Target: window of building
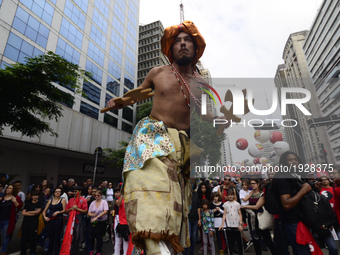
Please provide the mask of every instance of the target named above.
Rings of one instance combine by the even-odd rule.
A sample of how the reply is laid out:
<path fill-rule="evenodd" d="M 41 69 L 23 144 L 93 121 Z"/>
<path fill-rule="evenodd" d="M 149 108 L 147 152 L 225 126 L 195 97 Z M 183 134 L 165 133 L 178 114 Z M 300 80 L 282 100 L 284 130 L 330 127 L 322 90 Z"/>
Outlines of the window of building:
<path fill-rule="evenodd" d="M 86 97 L 85 98 L 94 103 L 98 105 L 100 104 L 100 88 L 96 87 L 94 84 L 85 81 L 83 84 L 83 90 L 86 95 Z"/>
<path fill-rule="evenodd" d="M 122 24 L 125 24 L 125 10 L 126 9 L 122 10 L 117 3 L 115 3 L 114 8 L 114 12 L 115 16 L 119 19 Z"/>
<path fill-rule="evenodd" d="M 80 8 L 82 10 L 86 13 L 87 13 L 88 4 L 88 0 L 73 0 Z"/>
<path fill-rule="evenodd" d="M 126 48 L 126 55 L 134 64 L 136 56 L 136 55 L 134 51 L 128 46 Z"/>
<path fill-rule="evenodd" d="M 112 28 L 111 41 L 122 51 L 123 49 L 123 40 L 121 36 L 113 29 Z"/>
<path fill-rule="evenodd" d="M 16 62 L 24 63 L 25 61 L 25 57 L 30 57 L 37 56 L 43 54 L 43 52 L 33 46 L 19 37 L 13 33 L 11 32 L 8 38 L 8 39 L 4 53 L 4 56 Z"/>
<path fill-rule="evenodd" d="M 134 89 L 134 83 L 135 81 L 127 74 L 125 74 L 124 83 L 124 85 L 130 89 L 130 90 L 133 89 Z"/>
<path fill-rule="evenodd" d="M 97 66 L 94 63 L 87 59 L 86 62 L 86 66 L 85 70 L 91 73 L 92 73 L 92 75 L 91 79 L 98 83 L 100 86 L 101 84 L 103 71 Z"/>
<path fill-rule="evenodd" d="M 80 112 L 95 119 L 98 119 L 99 111 L 96 107 L 93 107 L 93 106 L 82 101 L 80 107 Z"/>
<path fill-rule="evenodd" d="M 118 80 L 120 80 L 121 76 L 121 68 L 115 63 L 110 59 L 109 58 L 109 62 L 108 71 L 112 76 Z"/>
<path fill-rule="evenodd" d="M 103 66 L 104 64 L 104 52 L 100 50 L 97 46 L 90 41 L 89 43 L 87 55 L 96 62 L 99 66 Z"/>
<path fill-rule="evenodd" d="M 107 90 L 118 97 L 119 97 L 120 93 L 119 94 L 120 90 L 120 83 L 115 80 L 115 79 L 108 75 L 107 79 L 108 81 L 106 88 Z"/>
<path fill-rule="evenodd" d="M 98 29 L 96 27 L 93 23 L 91 27 L 90 38 L 94 41 L 104 50 L 105 50 L 106 40 L 106 38 L 104 34 Z"/>
<path fill-rule="evenodd" d="M 134 39 L 135 38 L 131 36 L 130 33 L 127 33 L 127 42 L 131 47 L 134 51 L 135 51 L 135 50 L 137 47 L 136 43 L 137 41 L 138 40 Z"/>
<path fill-rule="evenodd" d="M 95 5 L 98 9 L 104 16 L 107 19 L 109 19 L 109 11 L 110 1 L 108 1 L 108 7 L 103 0 L 96 0 L 95 3 Z"/>
<path fill-rule="evenodd" d="M 121 8 L 121 9 L 125 11 L 126 7 L 126 5 L 125 0 L 116 0 L 116 4 L 117 2 L 118 4 Z"/>
<path fill-rule="evenodd" d="M 123 25 L 115 15 L 114 14 L 113 21 L 113 26 L 118 33 L 123 37 L 124 35 L 124 27 Z"/>
<path fill-rule="evenodd" d="M 64 41 L 63 39 L 59 38 L 58 37 L 58 42 L 56 50 L 56 54 L 57 54 L 61 56 L 70 62 L 71 62 L 78 65 L 79 63 L 80 57 L 80 53 L 76 50 L 69 44 Z"/>
<path fill-rule="evenodd" d="M 125 70 L 133 77 L 135 77 L 135 65 L 131 63 L 128 59 L 126 59 L 125 64 Z"/>
<path fill-rule="evenodd" d="M 105 123 L 114 127 L 117 128 L 118 124 L 118 121 L 116 117 L 114 117 L 107 113 L 105 113 L 104 116 L 104 123 Z"/>
<path fill-rule="evenodd" d="M 97 11 L 97 9 L 94 9 L 92 19 L 93 23 L 97 25 L 101 31 L 105 34 L 107 34 L 108 23 L 107 22 L 100 12 Z M 107 9 L 108 11 L 108 8 Z"/>
<path fill-rule="evenodd" d="M 128 124 L 123 121 L 122 124 L 122 130 L 131 134 L 132 134 L 133 130 L 133 127 L 129 124 Z"/>
<path fill-rule="evenodd" d="M 110 49 L 110 57 L 113 59 L 120 65 L 122 64 L 122 53 L 118 50 L 117 46 L 116 48 L 113 44 L 111 44 Z"/>
<path fill-rule="evenodd" d="M 124 107 L 123 110 L 123 115 L 122 115 L 124 119 L 130 122 L 133 122 L 133 110 L 129 107 Z"/>
<path fill-rule="evenodd" d="M 60 34 L 63 36 L 74 45 L 79 49 L 81 49 L 82 44 L 83 36 L 82 32 L 79 30 L 64 17 L 60 28 Z"/>
<path fill-rule="evenodd" d="M 64 12 L 68 18 L 69 17 L 81 30 L 82 31 L 84 31 L 85 27 L 85 23 L 86 19 L 84 14 L 79 10 L 77 6 L 72 3 L 71 0 L 66 0 L 65 9 L 64 7 Z M 74 1 L 76 2 L 78 6 L 83 6 L 83 8 L 85 8 L 82 3 L 82 2 L 86 2 L 88 1 L 83 1 L 77 0 L 79 1 Z M 86 8 L 85 12 L 87 12 L 87 4 L 86 4 Z"/>
<path fill-rule="evenodd" d="M 14 28 L 29 38 L 33 41 L 37 43 L 44 48 L 46 47 L 48 38 L 50 32 L 48 28 L 42 24 L 32 16 L 22 9 L 23 8 L 18 7 L 16 13 L 12 26 Z"/>
<path fill-rule="evenodd" d="M 22 3 L 29 9 L 33 12 L 39 17 L 43 19 L 47 24 L 51 25 L 52 19 L 54 13 L 54 9 L 47 1 L 31 0 L 20 0 L 21 4 Z"/>

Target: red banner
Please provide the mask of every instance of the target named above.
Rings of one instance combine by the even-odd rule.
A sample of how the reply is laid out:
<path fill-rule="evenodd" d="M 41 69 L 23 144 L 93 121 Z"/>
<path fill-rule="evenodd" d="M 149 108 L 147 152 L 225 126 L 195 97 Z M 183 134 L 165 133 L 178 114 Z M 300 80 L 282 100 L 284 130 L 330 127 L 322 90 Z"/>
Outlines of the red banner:
<path fill-rule="evenodd" d="M 75 222 L 76 210 L 72 210 L 71 212 L 70 210 L 68 221 L 65 232 L 64 237 L 59 255 L 69 255 L 71 250 L 72 241 L 74 226 Z M 77 192 L 77 196 L 76 198 L 75 205 L 78 205 L 79 197 L 79 192 Z"/>

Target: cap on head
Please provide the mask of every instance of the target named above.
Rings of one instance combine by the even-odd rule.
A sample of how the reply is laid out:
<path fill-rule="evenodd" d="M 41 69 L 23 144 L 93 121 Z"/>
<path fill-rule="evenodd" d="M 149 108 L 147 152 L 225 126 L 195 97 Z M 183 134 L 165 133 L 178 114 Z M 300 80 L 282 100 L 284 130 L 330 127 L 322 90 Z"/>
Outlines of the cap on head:
<path fill-rule="evenodd" d="M 177 37 L 180 32 L 184 32 L 188 34 L 193 37 L 195 45 L 196 45 L 196 52 L 195 57 L 192 64 L 196 64 L 198 60 L 203 54 L 206 45 L 205 41 L 203 37 L 193 22 L 187 20 L 182 23 L 181 24 L 168 27 L 164 30 L 164 33 L 161 40 L 161 45 L 162 51 L 168 58 L 171 63 L 175 61 L 172 57 L 172 46 L 176 37 Z"/>

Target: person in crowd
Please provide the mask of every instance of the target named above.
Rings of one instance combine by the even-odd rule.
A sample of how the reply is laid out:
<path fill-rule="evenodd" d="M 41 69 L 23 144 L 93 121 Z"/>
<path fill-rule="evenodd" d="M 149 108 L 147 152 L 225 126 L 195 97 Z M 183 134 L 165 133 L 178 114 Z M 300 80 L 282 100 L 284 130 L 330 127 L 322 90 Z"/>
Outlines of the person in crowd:
<path fill-rule="evenodd" d="M 260 238 L 262 237 L 265 243 L 269 248 L 271 252 L 271 254 L 275 255 L 276 253 L 276 249 L 275 249 L 273 241 L 270 234 L 270 230 L 260 230 L 258 225 L 257 214 L 260 209 L 262 212 L 262 207 L 264 204 L 265 200 L 263 194 L 260 190 L 260 180 L 258 179 L 251 179 L 250 184 L 252 188 L 252 194 L 249 199 L 249 204 L 241 207 L 247 209 L 247 213 L 251 209 L 256 217 L 252 219 L 251 220 L 249 215 L 249 225 L 255 226 L 251 228 L 251 233 L 253 240 L 256 255 L 260 255 L 262 254 Z"/>
<path fill-rule="evenodd" d="M 65 199 L 61 198 L 62 189 L 56 187 L 53 194 L 54 198 L 48 201 L 43 212 L 44 219 L 47 223 L 49 243 L 48 248 L 48 255 L 56 254 L 55 255 L 59 254 L 61 242 L 61 233 L 63 226 L 63 213 L 65 212 L 66 204 Z"/>
<path fill-rule="evenodd" d="M 189 222 L 190 242 L 191 243 L 190 247 L 185 248 L 185 250 L 182 255 L 194 255 L 195 251 L 195 247 L 197 238 L 198 230 L 198 226 L 199 214 L 198 216 L 200 204 L 197 192 L 196 191 L 197 184 L 196 184 L 195 180 L 193 180 L 192 185 L 192 198 L 190 211 L 188 216 Z"/>
<path fill-rule="evenodd" d="M 120 255 L 121 245 L 123 242 L 123 254 L 126 255 L 129 243 L 129 234 L 130 236 L 129 228 L 127 222 L 125 208 L 124 199 L 122 194 L 120 194 L 118 198 L 115 202 L 117 206 L 119 209 L 118 215 L 118 219 L 119 223 L 115 229 L 116 241 L 114 251 L 114 255 Z"/>
<path fill-rule="evenodd" d="M 66 180 L 62 180 L 62 183 L 64 189 L 67 185 L 67 181 Z"/>
<path fill-rule="evenodd" d="M 15 185 L 18 190 L 18 195 L 20 198 L 23 204 L 25 201 L 26 197 L 25 193 L 21 191 L 22 186 L 22 182 L 21 180 L 17 180 L 12 184 Z"/>
<path fill-rule="evenodd" d="M 40 201 L 45 205 L 46 200 L 42 191 L 42 185 L 40 183 L 36 183 L 36 185 L 35 183 L 31 189 L 30 193 L 27 195 L 26 199 L 30 200 L 31 199 L 32 199 L 31 195 L 33 191 L 38 191 L 39 195 L 39 201 Z"/>
<path fill-rule="evenodd" d="M 230 189 L 232 189 L 234 193 L 235 198 L 236 202 L 238 199 L 237 194 L 235 188 L 232 188 L 231 185 L 231 176 L 229 175 L 225 175 L 223 185 L 220 186 L 220 188 L 219 192 L 222 199 L 223 204 L 224 203 L 228 201 L 227 192 Z"/>
<path fill-rule="evenodd" d="M 33 191 L 31 200 L 27 200 L 25 204 L 24 208 L 22 212 L 22 216 L 24 216 L 23 221 L 21 228 L 22 228 L 21 239 L 21 251 L 20 255 L 26 255 L 27 253 L 27 245 L 29 242 L 30 246 L 30 254 L 35 254 L 37 242 L 37 237 L 39 218 L 39 214 L 41 213 L 43 206 L 42 202 L 38 200 L 39 196 L 39 192 L 37 191 Z"/>
<path fill-rule="evenodd" d="M 203 251 L 204 255 L 207 255 L 208 249 L 208 238 L 211 249 L 210 251 L 212 255 L 215 255 L 214 237 L 213 232 L 214 234 L 214 214 L 212 210 L 210 208 L 210 203 L 208 199 L 203 199 L 201 203 L 201 212 L 199 220 L 199 226 L 203 226 L 202 227 Z"/>
<path fill-rule="evenodd" d="M 90 246 L 90 236 L 91 220 L 89 217 L 85 217 L 85 221 L 84 225 L 85 227 L 85 242 L 88 254 L 91 251 Z M 95 200 L 95 196 L 97 191 L 97 188 L 91 185 L 88 189 L 88 194 L 86 197 L 87 204 L 89 209 L 91 203 Z"/>
<path fill-rule="evenodd" d="M 86 182 L 87 182 L 87 187 L 93 186 L 93 182 L 91 178 L 88 178 Z"/>
<path fill-rule="evenodd" d="M 319 178 L 319 180 L 315 182 L 315 187 L 319 189 L 320 194 L 324 196 L 329 202 L 332 208 L 334 209 L 335 200 L 333 187 L 330 186 L 330 181 L 328 177 L 324 176 L 323 176 Z M 319 231 L 317 234 L 319 240 L 324 242 L 327 246 L 330 255 L 337 254 L 338 254 L 338 249 L 336 245 L 336 243 L 330 231 Z M 337 229 L 337 226 L 335 226 L 335 229 Z"/>
<path fill-rule="evenodd" d="M 335 230 L 338 236 L 339 242 L 340 245 L 340 226 L 339 228 L 340 222 L 340 165 L 335 165 L 331 172 L 330 171 L 330 175 L 334 183 L 333 185 L 334 197 L 334 208 L 337 217 L 337 221 L 338 225 L 336 227 L 335 225 Z"/>
<path fill-rule="evenodd" d="M 0 173 L 0 182 L 4 187 L 7 183 L 8 185 L 8 179 L 9 179 L 8 175 L 4 173 Z"/>
<path fill-rule="evenodd" d="M 0 197 L 0 224 L 1 234 L 2 240 L 1 255 L 6 254 L 9 243 L 14 230 L 17 218 L 17 213 L 19 212 L 23 205 L 18 195 L 18 189 L 13 185 L 8 185 L 5 190 L 4 196 Z"/>
<path fill-rule="evenodd" d="M 301 221 L 299 209 L 297 205 L 304 195 L 308 193 L 312 188 L 309 183 L 304 183 L 301 188 L 297 193 L 293 193 L 294 189 L 293 185 L 289 178 L 291 178 L 292 173 L 280 173 L 280 172 L 275 175 L 274 182 L 275 190 L 278 195 L 280 199 L 280 215 L 283 232 L 287 240 L 291 246 L 293 250 L 294 255 L 304 255 L 310 254 L 309 247 L 308 245 L 301 245 L 296 242 L 296 232 L 298 223 Z M 297 154 L 291 151 L 287 151 L 281 155 L 279 163 L 281 166 L 285 166 L 292 169 L 296 168 L 303 163 Z"/>
<path fill-rule="evenodd" d="M 102 252 L 103 240 L 103 236 L 105 232 L 106 228 L 106 224 L 108 209 L 108 205 L 106 201 L 102 199 L 102 192 L 98 189 L 95 194 L 95 201 L 93 201 L 90 205 L 88 212 L 88 216 L 91 217 L 90 238 L 90 255 L 94 255 L 94 249 L 95 239 L 97 243 L 96 248 L 97 255 L 100 255 Z"/>
<path fill-rule="evenodd" d="M 69 213 L 72 211 L 76 211 L 76 216 L 75 223 L 73 231 L 73 235 L 71 249 L 70 255 L 74 255 L 78 254 L 79 243 L 82 243 L 84 239 L 84 215 L 87 214 L 88 208 L 86 199 L 82 196 L 82 187 L 75 187 L 73 191 L 74 192 L 73 196 L 69 201 L 67 204 L 65 212 Z M 79 192 L 79 197 L 77 198 L 78 194 Z"/>
<path fill-rule="evenodd" d="M 119 238 L 116 234 L 116 228 L 119 222 L 119 208 L 116 204 L 116 202 L 119 198 L 121 195 L 120 188 L 119 184 L 114 190 L 114 200 L 110 207 L 110 211 L 109 216 L 110 214 L 109 220 L 109 224 L 110 222 L 112 227 L 111 234 L 111 238 L 113 246 L 113 253 L 115 250 L 115 245 L 118 241 L 119 240 L 115 240 Z"/>
<path fill-rule="evenodd" d="M 75 182 L 73 178 L 70 178 L 68 181 L 66 186 L 64 186 L 64 190 L 67 195 L 68 195 L 68 196 L 69 201 L 71 197 L 72 199 L 73 194 L 73 190 Z"/>
<path fill-rule="evenodd" d="M 209 184 L 205 181 L 204 181 L 199 184 L 197 192 L 199 200 L 199 204 L 201 205 L 202 201 L 205 199 L 207 199 L 210 203 L 211 199 L 211 192 Z M 199 220 L 198 227 L 199 225 L 199 227 L 201 239 L 201 248 L 200 252 L 204 251 L 203 250 L 203 234 L 201 225 Z M 199 212 L 199 217 L 201 214 L 201 207 L 200 205 Z M 209 248 L 211 248 L 210 246 L 210 242 L 208 239 Z"/>
<path fill-rule="evenodd" d="M 237 242 L 238 248 L 238 254 L 244 254 L 242 242 L 242 235 L 241 233 L 243 229 L 243 225 L 242 214 L 240 209 L 240 205 L 235 199 L 235 195 L 233 190 L 229 188 L 227 195 L 228 201 L 223 204 L 224 211 L 221 225 L 219 228 L 221 231 L 224 227 L 224 222 L 227 222 L 227 227 L 226 231 L 229 253 L 231 255 L 233 254 L 235 241 Z"/>
<path fill-rule="evenodd" d="M 108 203 L 110 207 L 113 200 L 114 194 L 113 185 L 110 181 L 110 183 L 108 183 L 108 187 L 105 190 L 106 201 L 108 202 Z"/>
<path fill-rule="evenodd" d="M 224 213 L 223 207 L 223 203 L 221 202 L 221 198 L 218 192 L 215 192 L 212 194 L 213 198 L 213 202 L 211 202 L 210 208 L 213 212 L 214 214 L 214 228 L 215 230 L 218 247 L 219 247 L 220 255 L 224 255 L 224 250 L 222 244 L 223 243 L 225 243 L 223 232 L 219 230 L 219 227 L 224 224 L 222 224 L 223 213 Z"/>
<path fill-rule="evenodd" d="M 50 198 L 51 194 L 51 183 L 49 181 L 45 179 L 44 181 L 43 179 L 42 186 L 42 191 L 46 200 L 48 200 Z"/>
<path fill-rule="evenodd" d="M 91 198 L 92 196 L 92 191 L 93 187 L 92 186 L 88 186 L 87 190 L 86 195 L 84 194 L 85 199 L 87 200 Z"/>
<path fill-rule="evenodd" d="M 249 189 L 250 185 L 249 186 L 249 181 L 248 179 L 244 179 L 243 181 L 242 179 L 242 188 L 239 193 L 240 202 L 241 204 L 241 208 L 242 218 L 244 223 L 243 227 L 247 226 L 246 221 L 247 217 L 247 213 L 245 208 L 242 207 L 248 205 L 249 205 L 249 198 L 250 198 L 252 194 L 252 190 Z M 245 251 L 254 243 L 248 239 L 242 230 L 242 235 L 243 239 L 245 242 L 244 247 L 244 251 Z M 250 217 L 255 217 L 255 213 L 252 211 L 250 211 Z M 255 220 L 254 218 L 253 221 Z"/>
<path fill-rule="evenodd" d="M 242 183 L 241 176 L 239 175 L 235 175 L 235 177 L 237 184 L 236 183 L 237 188 L 239 191 L 242 190 Z"/>

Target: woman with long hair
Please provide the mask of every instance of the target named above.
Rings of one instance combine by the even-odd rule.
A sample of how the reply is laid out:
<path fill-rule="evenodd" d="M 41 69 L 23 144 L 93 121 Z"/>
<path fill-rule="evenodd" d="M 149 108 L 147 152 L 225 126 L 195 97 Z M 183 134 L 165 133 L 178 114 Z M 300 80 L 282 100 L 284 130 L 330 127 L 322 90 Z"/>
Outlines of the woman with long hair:
<path fill-rule="evenodd" d="M 1 255 L 6 254 L 9 243 L 12 235 L 15 228 L 17 212 L 22 208 L 22 203 L 20 197 L 16 194 L 18 194 L 18 189 L 13 185 L 8 185 L 4 193 L 5 195 L 2 197 L 0 197 L 0 225 L 2 240 Z"/>
<path fill-rule="evenodd" d="M 103 241 L 103 236 L 105 232 L 106 228 L 106 221 L 108 217 L 107 213 L 109 209 L 108 204 L 105 200 L 102 199 L 102 193 L 99 189 L 95 194 L 95 199 L 90 205 L 88 212 L 88 216 L 91 217 L 90 238 L 90 251 L 89 255 L 93 255 L 94 253 L 94 248 L 95 240 L 97 241 L 96 252 L 97 255 L 100 255 L 102 251 Z"/>
<path fill-rule="evenodd" d="M 44 219 L 47 223 L 49 241 L 48 252 L 49 255 L 55 254 L 59 254 L 60 249 L 61 237 L 61 233 L 63 225 L 63 214 L 65 211 L 66 205 L 66 201 L 61 196 L 62 192 L 63 192 L 61 188 L 56 188 L 53 195 L 54 195 L 53 199 L 48 201 L 43 212 Z"/>
<path fill-rule="evenodd" d="M 42 186 L 42 191 L 46 200 L 50 198 L 51 194 L 51 185 L 49 181 L 45 179 L 44 181 L 43 179 Z"/>
<path fill-rule="evenodd" d="M 249 204 L 241 207 L 247 209 L 247 213 L 251 210 L 254 213 L 248 213 L 248 219 L 251 236 L 252 236 L 256 255 L 262 254 L 261 247 L 261 243 L 259 239 L 261 236 L 264 241 L 269 248 L 271 252 L 271 254 L 276 255 L 276 250 L 273 241 L 270 234 L 270 230 L 260 230 L 259 228 L 257 216 L 259 210 L 262 211 L 262 206 L 264 205 L 265 201 L 261 188 L 261 183 L 259 179 L 251 179 L 250 184 L 252 189 L 249 200 Z"/>

